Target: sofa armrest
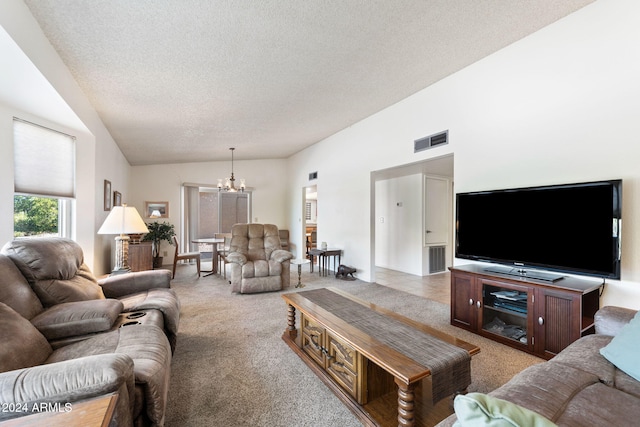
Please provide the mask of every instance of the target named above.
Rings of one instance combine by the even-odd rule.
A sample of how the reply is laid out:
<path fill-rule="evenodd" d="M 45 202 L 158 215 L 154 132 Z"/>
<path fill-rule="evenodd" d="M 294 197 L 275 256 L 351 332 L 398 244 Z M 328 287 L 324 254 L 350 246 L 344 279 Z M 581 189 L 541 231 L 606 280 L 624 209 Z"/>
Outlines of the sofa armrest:
<path fill-rule="evenodd" d="M 232 263 L 237 264 L 241 266 L 247 263 L 247 257 L 244 255 L 238 252 L 232 252 L 227 255 L 226 259 L 228 263 Z"/>
<path fill-rule="evenodd" d="M 129 413 L 131 411 L 129 398 L 133 396 L 135 383 L 132 358 L 123 354 L 104 354 L 86 357 L 0 373 L 0 401 L 11 411 L 0 411 L 0 420 L 11 419 L 39 412 L 38 408 L 56 406 L 63 410 L 72 410 L 75 402 L 111 393 L 118 392 L 123 400 L 118 405 L 126 404 Z M 119 415 L 127 418 L 131 417 L 125 414 Z"/>
<path fill-rule="evenodd" d="M 613 336 L 617 335 L 622 327 L 631 321 L 636 314 L 637 310 L 614 306 L 605 306 L 596 312 L 595 317 L 595 330 L 596 334 L 608 335 Z"/>
<path fill-rule="evenodd" d="M 111 276 L 99 280 L 98 283 L 102 288 L 104 293 L 107 298 L 118 298 L 123 296 L 140 292 L 155 288 L 170 288 L 171 274 L 170 270 L 150 270 L 145 271 L 129 273 Z"/>
<path fill-rule="evenodd" d="M 279 249 L 278 250 L 274 250 L 271 254 L 271 260 L 282 263 L 283 262 L 294 258 L 294 255 L 290 252 L 285 250 Z"/>

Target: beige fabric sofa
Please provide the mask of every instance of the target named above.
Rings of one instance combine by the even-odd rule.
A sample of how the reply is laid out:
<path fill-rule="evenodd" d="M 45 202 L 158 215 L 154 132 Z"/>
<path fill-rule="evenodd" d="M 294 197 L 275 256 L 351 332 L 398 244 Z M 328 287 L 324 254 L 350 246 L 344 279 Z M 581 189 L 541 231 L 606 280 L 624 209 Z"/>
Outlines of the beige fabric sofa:
<path fill-rule="evenodd" d="M 277 226 L 269 224 L 235 224 L 232 228 L 232 235 L 230 245 L 229 254 L 226 259 L 230 266 L 230 272 L 232 291 L 240 293 L 250 293 L 274 291 L 283 289 L 290 285 L 290 261 L 293 257 L 292 253 L 281 249 L 279 233 Z"/>
<path fill-rule="evenodd" d="M 515 376 L 503 386 L 493 391 L 489 395 L 518 405 L 533 411 L 560 426 L 620 426 L 631 425 L 640 421 L 640 382 L 619 369 L 600 354 L 600 349 L 606 346 L 635 315 L 637 311 L 619 307 L 607 306 L 597 311 L 595 323 L 597 333 L 583 337 L 573 343 L 549 361 L 529 367 Z M 457 426 L 455 414 L 440 423 L 437 427 Z"/>

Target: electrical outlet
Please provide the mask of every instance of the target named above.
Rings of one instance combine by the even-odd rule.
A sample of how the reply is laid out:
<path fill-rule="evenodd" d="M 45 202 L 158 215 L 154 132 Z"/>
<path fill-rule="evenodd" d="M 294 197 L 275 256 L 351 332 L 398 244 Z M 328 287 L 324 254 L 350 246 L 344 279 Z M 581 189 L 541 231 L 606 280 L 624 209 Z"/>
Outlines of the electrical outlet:
<path fill-rule="evenodd" d="M 163 257 L 164 257 L 168 256 L 168 252 L 167 251 L 163 251 Z"/>

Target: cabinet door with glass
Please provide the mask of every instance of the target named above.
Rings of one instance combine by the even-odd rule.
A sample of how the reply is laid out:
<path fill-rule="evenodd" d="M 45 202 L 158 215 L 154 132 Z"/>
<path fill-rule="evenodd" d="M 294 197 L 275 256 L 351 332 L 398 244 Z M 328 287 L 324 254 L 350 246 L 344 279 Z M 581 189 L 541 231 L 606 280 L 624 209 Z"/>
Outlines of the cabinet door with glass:
<path fill-rule="evenodd" d="M 531 323 L 529 313 L 533 313 L 533 293 L 528 286 L 520 286 L 510 283 L 485 279 L 480 279 L 480 284 L 482 295 L 482 308 L 480 314 L 481 334 L 490 336 L 491 339 L 502 342 L 531 351 L 533 349 L 532 342 L 533 327 Z"/>

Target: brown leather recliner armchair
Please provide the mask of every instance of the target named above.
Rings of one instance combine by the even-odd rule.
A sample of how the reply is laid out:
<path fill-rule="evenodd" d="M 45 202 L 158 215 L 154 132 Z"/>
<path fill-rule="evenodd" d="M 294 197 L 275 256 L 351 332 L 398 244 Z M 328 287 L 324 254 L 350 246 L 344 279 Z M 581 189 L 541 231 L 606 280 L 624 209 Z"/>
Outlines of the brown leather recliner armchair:
<path fill-rule="evenodd" d="M 232 236 L 227 261 L 230 265 L 230 271 L 232 291 L 240 293 L 251 293 L 275 291 L 288 287 L 290 283 L 290 260 L 294 255 L 286 250 L 281 249 L 279 232 L 277 226 L 270 224 L 234 224 L 232 228 Z"/>

